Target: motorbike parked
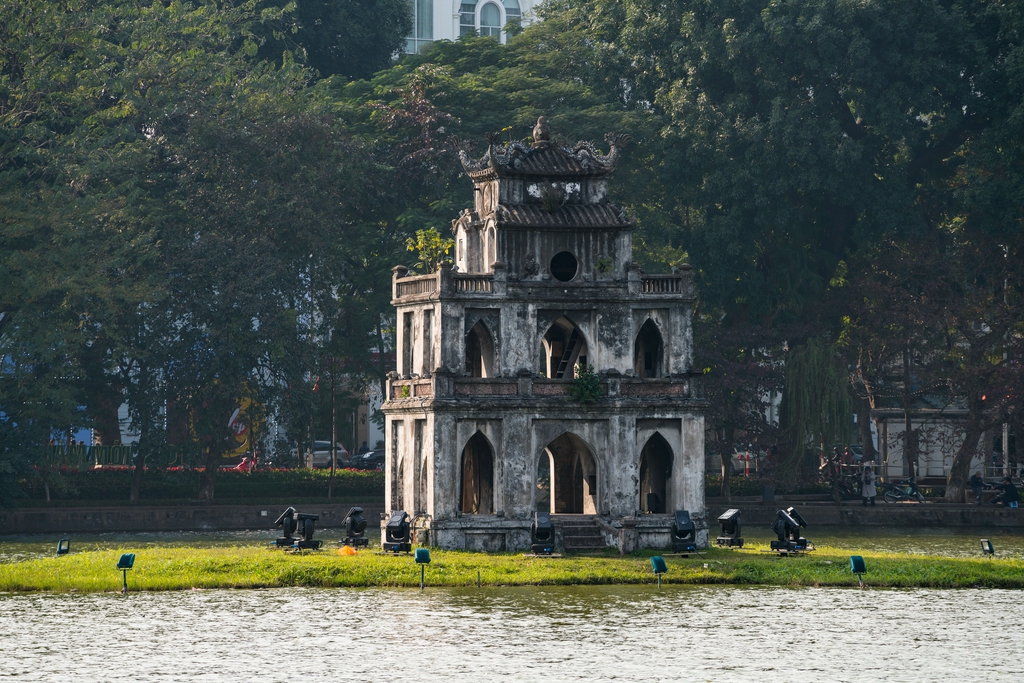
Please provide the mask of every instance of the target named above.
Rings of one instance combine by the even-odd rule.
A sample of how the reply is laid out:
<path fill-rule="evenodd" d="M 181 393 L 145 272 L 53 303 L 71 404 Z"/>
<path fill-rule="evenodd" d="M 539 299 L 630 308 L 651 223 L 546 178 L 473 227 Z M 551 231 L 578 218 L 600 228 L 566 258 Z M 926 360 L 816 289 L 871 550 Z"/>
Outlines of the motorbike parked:
<path fill-rule="evenodd" d="M 908 500 L 912 500 L 921 503 L 925 503 L 925 498 L 914 481 L 910 480 L 902 480 L 894 484 L 886 482 L 883 498 L 887 503 L 893 503 Z"/>

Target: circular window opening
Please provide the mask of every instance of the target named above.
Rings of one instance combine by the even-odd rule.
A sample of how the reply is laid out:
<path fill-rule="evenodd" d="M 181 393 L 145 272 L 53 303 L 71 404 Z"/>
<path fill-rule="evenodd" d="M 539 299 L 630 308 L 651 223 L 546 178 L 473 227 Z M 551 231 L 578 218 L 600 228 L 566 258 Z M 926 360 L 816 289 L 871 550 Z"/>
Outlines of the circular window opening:
<path fill-rule="evenodd" d="M 550 265 L 550 271 L 553 277 L 560 281 L 565 282 L 571 281 L 576 276 L 578 269 L 578 262 L 575 256 L 566 250 L 555 255 L 552 259 Z"/>

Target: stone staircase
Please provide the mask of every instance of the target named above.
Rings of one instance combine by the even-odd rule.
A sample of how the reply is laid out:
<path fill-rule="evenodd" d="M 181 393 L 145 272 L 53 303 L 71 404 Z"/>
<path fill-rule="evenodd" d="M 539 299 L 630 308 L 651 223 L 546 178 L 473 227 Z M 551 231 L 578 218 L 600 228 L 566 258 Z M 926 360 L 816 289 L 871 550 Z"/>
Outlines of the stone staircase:
<path fill-rule="evenodd" d="M 566 553 L 599 551 L 608 547 L 597 522 L 593 517 L 582 515 L 557 515 L 552 518 L 560 536 L 562 548 Z"/>

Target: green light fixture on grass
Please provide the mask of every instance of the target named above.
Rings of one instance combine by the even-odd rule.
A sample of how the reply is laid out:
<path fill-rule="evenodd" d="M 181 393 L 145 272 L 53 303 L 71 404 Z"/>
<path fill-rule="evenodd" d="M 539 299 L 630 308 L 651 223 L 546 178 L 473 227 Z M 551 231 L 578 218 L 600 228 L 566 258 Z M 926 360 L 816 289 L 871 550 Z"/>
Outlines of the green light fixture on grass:
<path fill-rule="evenodd" d="M 864 589 L 864 584 L 862 576 L 867 571 L 865 562 L 862 556 L 857 555 L 853 556 L 850 556 L 850 566 L 853 573 L 857 574 L 860 587 Z"/>
<path fill-rule="evenodd" d="M 653 570 L 657 577 L 659 589 L 661 586 L 661 575 L 667 572 L 667 564 L 662 556 L 652 556 L 650 561 Z"/>
<path fill-rule="evenodd" d="M 135 553 L 125 553 L 121 555 L 117 564 L 117 569 L 122 571 L 123 575 L 123 586 L 122 593 L 127 593 L 128 589 L 126 575 L 127 577 L 127 571 L 132 569 L 135 561 Z"/>

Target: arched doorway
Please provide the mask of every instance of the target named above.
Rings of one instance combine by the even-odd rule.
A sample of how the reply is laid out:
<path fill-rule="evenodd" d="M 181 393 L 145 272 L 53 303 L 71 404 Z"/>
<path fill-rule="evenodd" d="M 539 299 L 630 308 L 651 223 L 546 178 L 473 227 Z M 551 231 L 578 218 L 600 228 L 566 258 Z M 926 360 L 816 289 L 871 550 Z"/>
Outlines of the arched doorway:
<path fill-rule="evenodd" d="M 659 329 L 653 320 L 648 319 L 638 332 L 634 347 L 634 370 L 636 375 L 645 378 L 656 378 L 662 376 L 663 341 Z"/>
<path fill-rule="evenodd" d="M 461 472 L 460 511 L 464 514 L 493 514 L 493 490 L 494 456 L 491 446 L 482 433 L 476 432 L 463 449 Z"/>
<path fill-rule="evenodd" d="M 641 453 L 640 466 L 640 502 L 639 509 L 644 512 L 657 513 L 668 513 L 668 483 L 672 473 L 673 456 L 672 449 L 664 438 L 656 432 L 646 443 Z"/>
<path fill-rule="evenodd" d="M 598 514 L 598 488 L 596 460 L 588 446 L 575 435 L 564 433 L 549 444 L 539 456 L 537 479 L 537 508 L 555 514 Z M 546 499 L 547 507 L 541 507 Z"/>
<path fill-rule="evenodd" d="M 586 368 L 588 361 L 588 354 L 586 342 L 582 334 L 572 321 L 563 316 L 557 319 L 549 328 L 542 338 L 541 374 L 551 379 L 570 379 L 574 377 L 574 368 L 578 366 Z"/>
<path fill-rule="evenodd" d="M 465 363 L 466 371 L 470 376 L 484 378 L 493 376 L 494 346 L 493 339 L 487 327 L 481 319 L 468 332 L 465 339 Z"/>

